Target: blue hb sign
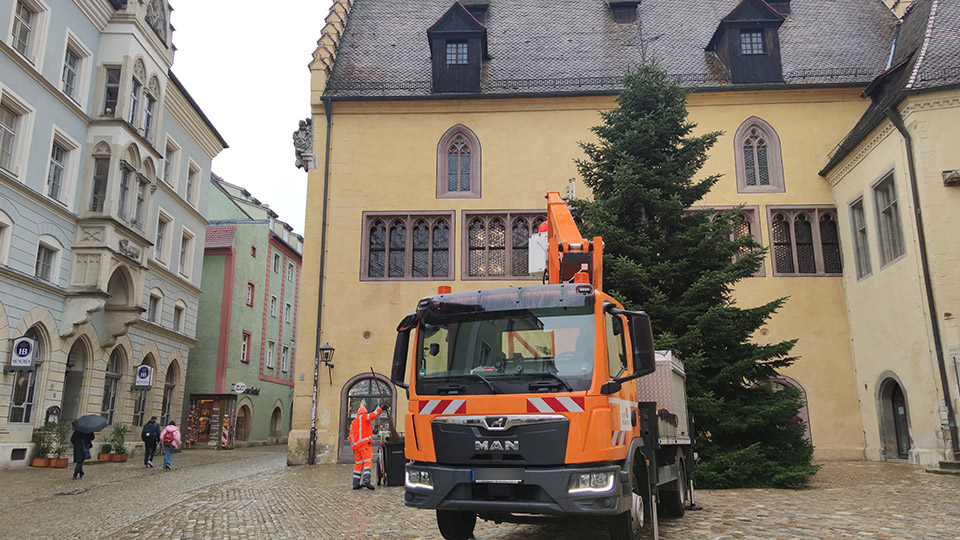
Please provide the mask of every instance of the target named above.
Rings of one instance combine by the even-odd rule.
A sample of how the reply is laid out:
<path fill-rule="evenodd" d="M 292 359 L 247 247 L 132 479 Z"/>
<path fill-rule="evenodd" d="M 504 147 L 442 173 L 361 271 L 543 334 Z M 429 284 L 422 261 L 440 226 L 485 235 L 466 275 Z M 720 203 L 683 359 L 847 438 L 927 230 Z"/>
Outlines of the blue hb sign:
<path fill-rule="evenodd" d="M 13 347 L 13 352 L 10 365 L 15 368 L 32 368 L 34 364 L 34 359 L 35 343 L 33 339 L 22 337 L 14 340 Z"/>
<path fill-rule="evenodd" d="M 140 388 L 147 388 L 152 385 L 153 369 L 151 366 L 143 365 L 137 368 L 134 386 Z"/>

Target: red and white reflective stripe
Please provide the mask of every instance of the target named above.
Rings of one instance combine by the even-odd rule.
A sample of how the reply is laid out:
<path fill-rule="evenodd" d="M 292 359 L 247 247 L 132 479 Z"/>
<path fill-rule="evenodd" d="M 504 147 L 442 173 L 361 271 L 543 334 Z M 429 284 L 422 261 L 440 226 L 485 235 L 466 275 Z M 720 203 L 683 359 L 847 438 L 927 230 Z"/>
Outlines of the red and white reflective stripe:
<path fill-rule="evenodd" d="M 627 439 L 628 431 L 614 431 L 612 437 L 612 446 L 620 446 L 626 444 Z"/>
<path fill-rule="evenodd" d="M 565 397 L 554 397 L 532 398 L 527 398 L 527 412 L 530 413 L 584 412 L 584 407 L 585 401 L 583 397 Z"/>
<path fill-rule="evenodd" d="M 466 410 L 465 404 L 467 400 L 461 399 L 456 399 L 452 400 L 435 400 L 421 401 L 419 404 L 419 414 L 427 415 L 430 414 L 464 414 Z"/>

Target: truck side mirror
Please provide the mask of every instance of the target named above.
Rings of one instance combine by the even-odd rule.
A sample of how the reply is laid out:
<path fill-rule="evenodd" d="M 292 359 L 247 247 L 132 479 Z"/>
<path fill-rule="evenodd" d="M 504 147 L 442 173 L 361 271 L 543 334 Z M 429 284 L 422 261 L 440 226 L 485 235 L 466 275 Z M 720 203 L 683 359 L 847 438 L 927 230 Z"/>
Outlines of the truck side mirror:
<path fill-rule="evenodd" d="M 626 313 L 629 321 L 634 367 L 633 377 L 639 377 L 654 372 L 656 368 L 656 358 L 651 324 L 648 316 L 644 311 Z"/>
<path fill-rule="evenodd" d="M 418 320 L 416 313 L 411 313 L 405 317 L 397 327 L 397 336 L 393 358 L 391 376 L 392 382 L 397 386 L 406 389 L 409 397 L 409 385 L 404 382 L 409 345 L 410 333 L 412 329 L 416 327 Z"/>

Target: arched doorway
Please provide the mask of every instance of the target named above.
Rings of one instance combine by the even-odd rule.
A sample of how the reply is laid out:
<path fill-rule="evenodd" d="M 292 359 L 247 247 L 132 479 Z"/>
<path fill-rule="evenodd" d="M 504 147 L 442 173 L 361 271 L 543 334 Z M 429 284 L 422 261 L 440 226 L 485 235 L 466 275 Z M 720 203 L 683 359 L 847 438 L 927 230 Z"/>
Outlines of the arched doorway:
<path fill-rule="evenodd" d="M 72 346 L 67 357 L 61 408 L 62 408 L 61 419 L 68 422 L 79 418 L 82 406 L 83 386 L 83 379 L 88 360 L 87 346 L 82 339 L 77 339 Z"/>
<path fill-rule="evenodd" d="M 282 435 L 282 414 L 281 409 L 278 405 L 277 407 L 275 407 L 271 416 L 270 427 L 270 437 L 279 439 Z"/>
<path fill-rule="evenodd" d="M 369 411 L 374 411 L 382 399 L 391 405 L 390 415 L 395 409 L 395 399 L 393 386 L 385 377 L 368 374 L 362 374 L 353 378 L 346 383 L 341 394 L 341 405 L 340 424 L 341 428 L 338 460 L 342 462 L 352 462 L 354 458 L 351 445 L 348 439 L 350 426 L 360 406 L 364 405 Z M 379 433 L 388 429 L 387 415 L 380 415 L 372 424 L 374 453 L 378 450 L 380 441 Z"/>
<path fill-rule="evenodd" d="M 906 397 L 899 383 L 891 377 L 881 383 L 879 395 L 881 441 L 885 450 L 885 456 L 889 459 L 908 459 L 911 446 L 909 431 L 909 416 Z"/>
<path fill-rule="evenodd" d="M 805 438 L 812 443 L 809 415 L 805 390 L 799 383 L 791 378 L 782 376 L 770 380 L 773 392 L 777 392 L 791 387 L 796 389 L 800 394 L 800 398 L 802 405 L 793 421 L 802 421 L 805 426 Z"/>
<path fill-rule="evenodd" d="M 176 384 L 179 376 L 178 364 L 172 362 L 168 367 L 164 383 L 161 408 L 161 425 L 167 425 L 170 419 L 178 420 L 171 417 L 171 409 L 174 401 Z"/>
<path fill-rule="evenodd" d="M 148 405 L 149 392 L 150 388 L 139 388 L 135 390 L 134 401 L 133 426 L 144 426 Z M 144 357 L 140 365 L 155 368 L 155 362 L 152 353 Z"/>
<path fill-rule="evenodd" d="M 118 405 L 123 402 L 117 397 L 121 389 L 120 382 L 123 373 L 124 359 L 124 354 L 121 348 L 117 347 L 111 352 L 104 376 L 104 387 L 102 397 L 101 415 L 112 425 L 114 423 L 115 417 L 119 416 L 118 409 Z"/>
<path fill-rule="evenodd" d="M 28 424 L 33 421 L 33 413 L 36 397 L 35 392 L 40 366 L 46 359 L 46 353 L 47 347 L 44 333 L 41 326 L 32 326 L 23 336 L 34 340 L 36 349 L 35 356 L 35 368 L 29 371 L 15 371 L 14 375 L 8 419 L 8 423 L 21 423 Z"/>
<path fill-rule="evenodd" d="M 235 430 L 234 431 L 234 440 L 239 441 L 247 441 L 249 437 L 249 428 L 252 417 L 251 411 L 247 405 L 242 405 L 237 413 Z"/>
<path fill-rule="evenodd" d="M 107 291 L 109 295 L 107 302 L 107 306 L 125 306 L 129 305 L 132 288 L 132 281 L 129 275 L 129 271 L 122 267 L 120 267 L 113 272 L 108 282 Z"/>

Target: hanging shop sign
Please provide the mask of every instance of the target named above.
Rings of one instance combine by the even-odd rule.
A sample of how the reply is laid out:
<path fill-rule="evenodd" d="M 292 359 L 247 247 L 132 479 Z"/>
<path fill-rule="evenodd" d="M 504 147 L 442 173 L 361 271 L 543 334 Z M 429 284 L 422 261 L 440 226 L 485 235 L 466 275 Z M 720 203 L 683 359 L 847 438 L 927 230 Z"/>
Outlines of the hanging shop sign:
<path fill-rule="evenodd" d="M 9 366 L 4 367 L 5 372 L 25 370 L 31 370 L 35 367 L 36 351 L 36 344 L 35 340 L 25 337 L 21 337 L 13 340 L 13 344 L 11 352 L 11 358 Z"/>
<path fill-rule="evenodd" d="M 137 367 L 134 387 L 137 389 L 151 388 L 153 380 L 154 368 L 146 365 L 142 365 Z"/>

